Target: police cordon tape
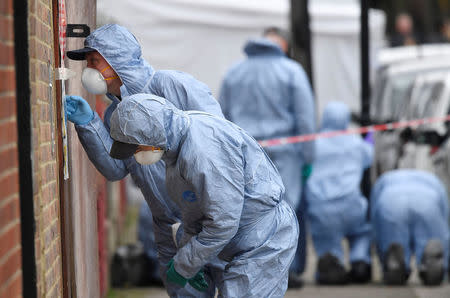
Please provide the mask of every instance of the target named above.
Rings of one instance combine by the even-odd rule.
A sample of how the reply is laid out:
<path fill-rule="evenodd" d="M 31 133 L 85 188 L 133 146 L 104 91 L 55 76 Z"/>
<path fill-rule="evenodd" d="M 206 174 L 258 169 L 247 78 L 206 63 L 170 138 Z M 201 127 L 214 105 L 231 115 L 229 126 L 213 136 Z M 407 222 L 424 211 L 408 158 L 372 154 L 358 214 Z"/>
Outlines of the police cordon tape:
<path fill-rule="evenodd" d="M 418 126 L 432 123 L 445 122 L 450 121 L 450 115 L 443 117 L 437 117 L 417 119 L 406 121 L 402 121 L 383 124 L 373 125 L 350 129 L 334 131 L 330 131 L 319 133 L 312 134 L 278 138 L 263 140 L 258 141 L 262 147 L 269 147 L 273 146 L 297 143 L 306 142 L 314 140 L 320 138 L 329 138 L 342 135 L 360 134 L 379 131 L 392 130 L 409 127 L 414 127 Z"/>

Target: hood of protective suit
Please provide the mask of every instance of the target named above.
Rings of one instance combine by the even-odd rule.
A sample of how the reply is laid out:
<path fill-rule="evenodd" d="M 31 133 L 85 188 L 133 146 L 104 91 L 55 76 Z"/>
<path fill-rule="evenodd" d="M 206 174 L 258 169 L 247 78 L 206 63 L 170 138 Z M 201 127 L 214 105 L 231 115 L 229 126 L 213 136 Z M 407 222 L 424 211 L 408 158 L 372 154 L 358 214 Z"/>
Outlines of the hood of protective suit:
<path fill-rule="evenodd" d="M 244 52 L 249 56 L 269 55 L 280 56 L 285 56 L 285 54 L 279 46 L 275 43 L 265 38 L 261 38 L 257 39 L 254 39 L 250 40 L 245 44 L 244 48 Z"/>
<path fill-rule="evenodd" d="M 147 82 L 151 77 L 154 71 L 152 67 L 142 58 L 142 54 L 141 47 L 134 35 L 125 28 L 116 24 L 108 24 L 99 28 L 90 34 L 85 40 L 84 45 L 94 49 L 102 55 L 116 72 L 119 76 L 123 84 L 121 88 L 125 88 L 127 92 L 121 92 L 127 94 L 135 94 L 141 92 Z M 144 80 L 141 78 L 149 78 Z"/>
<path fill-rule="evenodd" d="M 123 99 L 111 116 L 111 126 L 110 133 L 112 138 L 119 141 L 127 143 L 159 147 L 165 150 L 165 157 L 169 157 L 177 153 L 179 145 L 189 126 L 190 121 L 188 115 L 182 111 L 177 109 L 169 102 L 163 98 L 149 94 L 136 94 Z"/>
<path fill-rule="evenodd" d="M 323 113 L 322 120 L 321 130 L 342 130 L 347 128 L 350 122 L 351 118 L 350 111 L 347 105 L 341 102 L 329 102 L 325 108 Z"/>

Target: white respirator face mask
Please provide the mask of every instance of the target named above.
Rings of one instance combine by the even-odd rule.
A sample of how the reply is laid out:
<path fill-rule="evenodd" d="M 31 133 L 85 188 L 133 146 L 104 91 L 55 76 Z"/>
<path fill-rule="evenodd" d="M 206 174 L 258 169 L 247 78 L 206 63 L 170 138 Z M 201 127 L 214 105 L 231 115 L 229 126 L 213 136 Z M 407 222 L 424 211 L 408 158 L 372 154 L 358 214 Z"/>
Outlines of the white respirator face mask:
<path fill-rule="evenodd" d="M 88 67 L 83 70 L 81 78 L 82 84 L 85 89 L 89 92 L 93 94 L 97 94 L 98 95 L 107 93 L 107 85 L 106 80 L 109 80 L 118 78 L 118 76 L 108 78 L 104 78 L 102 74 L 106 69 L 110 68 L 110 66 L 109 66 L 104 69 L 101 72 L 93 68 Z"/>
<path fill-rule="evenodd" d="M 144 165 L 150 165 L 155 163 L 162 159 L 164 152 L 163 150 L 153 150 L 151 151 L 140 151 L 134 154 L 135 159 L 139 164 Z"/>

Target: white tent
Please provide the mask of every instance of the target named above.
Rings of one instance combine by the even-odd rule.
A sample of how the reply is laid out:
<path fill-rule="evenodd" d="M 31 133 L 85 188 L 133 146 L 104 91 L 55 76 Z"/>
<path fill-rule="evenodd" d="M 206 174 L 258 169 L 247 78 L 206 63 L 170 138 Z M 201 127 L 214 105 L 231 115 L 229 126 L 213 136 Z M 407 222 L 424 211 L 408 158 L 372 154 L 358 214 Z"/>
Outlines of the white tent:
<path fill-rule="evenodd" d="M 157 69 L 174 69 L 188 72 L 208 85 L 217 98 L 223 75 L 231 65 L 244 57 L 242 48 L 247 38 L 260 36 L 263 29 L 268 26 L 277 26 L 288 29 L 289 21 L 290 0 L 230 0 L 226 1 L 206 0 L 137 0 L 130 1 L 109 0 L 97 0 L 98 20 L 100 24 L 115 22 L 124 26 L 134 33 L 142 46 L 145 59 Z M 353 0 L 330 1 L 316 0 L 309 7 L 311 19 L 313 67 L 316 97 L 320 112 L 325 102 L 332 100 L 341 100 L 347 102 L 354 111 L 359 111 L 360 74 L 359 43 L 359 4 Z M 372 49 L 378 48 L 383 37 L 384 29 L 384 15 L 379 11 L 370 10 L 370 22 Z"/>
<path fill-rule="evenodd" d="M 336 1 L 313 1 L 309 8 L 311 22 L 313 79 L 315 86 L 315 94 L 319 113 L 329 100 L 338 100 L 347 103 L 353 112 L 359 114 L 360 110 L 361 75 L 360 48 L 360 5 L 350 0 L 343 4 Z M 372 74 L 375 67 L 377 51 L 384 46 L 385 14 L 379 10 L 369 9 L 370 58 Z"/>
<path fill-rule="evenodd" d="M 113 0 L 97 0 L 98 23 L 115 22 L 128 28 L 136 37 L 143 47 L 143 56 L 155 69 L 174 69 L 183 71 L 191 74 L 208 85 L 217 97 L 223 76 L 229 67 L 238 60 L 243 58 L 242 46 L 249 37 L 260 36 L 263 29 L 271 24 L 287 29 L 289 22 L 289 0 L 229 0 L 225 1 L 207 0 L 135 0 L 131 1 Z"/>

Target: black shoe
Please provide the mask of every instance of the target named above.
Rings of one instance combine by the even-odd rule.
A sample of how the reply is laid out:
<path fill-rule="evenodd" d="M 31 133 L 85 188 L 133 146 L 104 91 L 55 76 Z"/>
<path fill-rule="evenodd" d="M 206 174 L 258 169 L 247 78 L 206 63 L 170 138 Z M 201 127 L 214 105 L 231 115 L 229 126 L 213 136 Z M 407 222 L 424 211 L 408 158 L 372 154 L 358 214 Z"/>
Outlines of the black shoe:
<path fill-rule="evenodd" d="M 371 265 L 363 261 L 356 261 L 351 263 L 351 269 L 349 275 L 350 282 L 355 283 L 361 284 L 370 282 L 372 276 L 371 269 Z"/>
<path fill-rule="evenodd" d="M 124 287 L 128 284 L 128 280 L 129 266 L 127 256 L 128 258 L 128 246 L 119 246 L 113 256 L 110 270 L 111 272 L 111 286 L 114 288 L 120 288 Z"/>
<path fill-rule="evenodd" d="M 137 243 L 129 244 L 118 247 L 113 257 L 111 268 L 111 286 L 120 288 L 125 287 L 147 286 L 154 285 L 163 285 L 162 281 L 158 274 L 151 274 L 158 271 L 158 263 L 149 259 L 146 255 L 142 244 L 138 242 Z"/>
<path fill-rule="evenodd" d="M 339 261 L 336 257 L 329 253 L 327 253 L 319 259 L 317 270 L 317 283 L 325 285 L 343 285 L 348 283 L 348 276 L 346 271 L 343 265 Z"/>
<path fill-rule="evenodd" d="M 424 285 L 430 286 L 437 285 L 441 284 L 444 278 L 444 256 L 443 247 L 439 240 L 430 240 L 427 244 L 424 251 L 419 269 L 419 276 L 422 281 Z"/>
<path fill-rule="evenodd" d="M 147 259 L 142 243 L 138 242 L 136 243 L 128 244 L 127 247 L 128 251 L 126 259 L 128 266 L 128 271 L 127 275 L 128 281 L 130 286 L 140 286 L 144 282 L 144 278 L 149 270 L 148 265 Z"/>
<path fill-rule="evenodd" d="M 406 265 L 404 261 L 404 255 L 403 248 L 398 244 L 395 243 L 390 245 L 385 256 L 383 264 L 384 278 L 384 282 L 389 285 L 404 285 L 408 279 L 409 275 L 407 272 Z"/>
<path fill-rule="evenodd" d="M 303 287 L 304 283 L 301 277 L 301 275 L 294 272 L 289 272 L 288 284 L 288 288 L 295 289 L 297 289 Z"/>

